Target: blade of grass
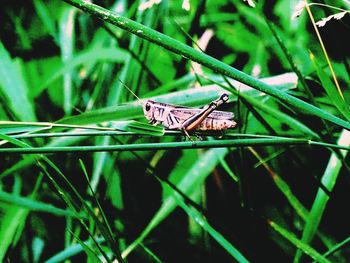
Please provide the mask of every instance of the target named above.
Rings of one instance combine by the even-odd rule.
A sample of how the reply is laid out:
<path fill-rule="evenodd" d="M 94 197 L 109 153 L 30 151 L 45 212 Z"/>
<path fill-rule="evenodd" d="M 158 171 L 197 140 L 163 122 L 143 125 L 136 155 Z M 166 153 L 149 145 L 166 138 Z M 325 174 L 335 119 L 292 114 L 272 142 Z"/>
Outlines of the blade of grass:
<path fill-rule="evenodd" d="M 329 68 L 331 72 L 335 85 L 339 94 L 339 96 L 343 98 L 343 95 L 341 90 L 336 76 L 331 62 L 330 60 L 321 36 L 316 24 L 312 13 L 309 5 L 307 4 L 305 6 L 305 7 L 308 13 L 317 36 L 323 52 Z M 308 0 L 304 0 L 305 2 L 306 4 Z"/>
<path fill-rule="evenodd" d="M 98 256 L 97 252 L 91 247 L 86 243 L 81 240 L 78 236 L 74 235 L 73 231 L 72 233 L 71 231 L 71 235 L 73 235 L 75 239 L 81 246 L 85 252 L 87 256 L 87 262 L 100 262 L 101 260 Z"/>
<path fill-rule="evenodd" d="M 2 261 L 10 245 L 15 246 L 18 242 L 24 228 L 26 219 L 30 211 L 27 209 L 22 207 L 17 204 L 7 204 L 6 200 L 8 199 L 9 195 L 3 192 L 2 198 L 6 201 L 1 204 L 0 209 L 1 214 L 0 229 L 1 246 L 0 247 L 0 261 Z M 38 175 L 33 191 L 28 198 L 34 199 L 36 197 L 37 193 L 42 181 L 42 175 Z M 13 189 L 13 195 L 19 195 L 22 187 L 20 177 L 15 177 L 15 181 Z M 18 199 L 15 200 L 18 201 Z"/>
<path fill-rule="evenodd" d="M 302 236 L 302 242 L 309 244 L 312 240 L 318 228 L 330 197 L 320 188 L 317 192 L 315 199 L 305 225 Z M 340 170 L 342 166 L 342 162 L 336 154 L 332 153 L 325 171 L 322 177 L 321 182 L 327 189 L 331 193 L 337 180 Z M 338 140 L 338 145 L 346 146 L 350 146 L 350 132 L 343 130 Z M 293 261 L 298 263 L 302 255 L 302 251 L 298 250 Z M 344 159 L 348 152 L 341 149 L 341 154 Z"/>
<path fill-rule="evenodd" d="M 72 211 L 78 211 L 78 208 L 83 207 L 85 212 L 92 218 L 96 225 L 99 230 L 105 238 L 111 249 L 113 253 L 117 258 L 122 259 L 118 253 L 118 248 L 116 243 L 114 239 L 109 236 L 108 231 L 105 226 L 99 220 L 90 206 L 89 206 L 76 189 L 67 178 L 55 164 L 48 158 L 46 156 L 40 155 L 40 156 L 45 162 L 48 165 L 56 172 L 74 194 L 75 200 L 73 200 L 71 196 L 64 191 L 61 186 L 57 183 L 43 164 L 39 162 L 39 164 L 45 173 L 51 181 L 56 189 L 60 196 Z M 30 150 L 31 146 L 21 141 L 10 137 L 6 135 L 0 134 L 0 139 L 6 140 L 13 144 Z M 100 248 L 93 235 L 89 230 L 84 221 L 78 216 L 77 216 L 81 224 L 86 230 L 97 246 L 103 256 L 104 256 L 107 261 L 108 257 L 102 249 Z M 80 204 L 78 207 L 76 200 L 79 200 Z"/>
<path fill-rule="evenodd" d="M 33 3 L 36 11 L 44 26 L 45 26 L 49 33 L 53 38 L 56 44 L 59 44 L 57 31 L 55 27 L 55 21 L 53 20 L 49 10 L 42 0 L 34 0 Z"/>
<path fill-rule="evenodd" d="M 17 119 L 23 121 L 35 121 L 36 119 L 34 108 L 33 106 L 34 104 L 28 97 L 28 92 L 27 85 L 25 81 L 22 76 L 22 74 L 8 52 L 0 40 L 0 93 L 6 101 L 6 105 L 8 105 L 10 110 Z"/>
<path fill-rule="evenodd" d="M 81 244 L 80 243 L 78 244 L 74 244 L 70 246 L 59 252 L 53 256 L 45 260 L 45 263 L 56 263 L 63 262 L 76 255 L 82 252 L 83 250 L 83 248 Z M 93 242 L 90 238 L 89 240 L 85 241 L 85 245 L 90 246 L 91 246 Z M 103 242 L 104 242 L 104 238 L 100 238 L 102 237 L 96 239 L 96 240 L 99 244 Z"/>
<path fill-rule="evenodd" d="M 150 249 L 143 244 L 140 244 L 140 245 L 150 257 L 150 259 L 151 257 L 153 261 L 151 261 L 157 263 L 161 263 L 164 262 L 160 260 L 158 256 L 153 253 Z"/>
<path fill-rule="evenodd" d="M 210 148 L 240 147 L 252 146 L 291 145 L 311 145 L 339 149 L 350 150 L 350 147 L 333 144 L 319 142 L 303 139 L 277 137 L 275 138 L 265 138 L 247 139 L 225 140 L 202 141 L 190 142 L 191 141 L 183 142 L 175 142 L 153 143 L 128 144 L 118 145 L 87 146 L 54 147 L 42 147 L 8 148 L 0 148 L 0 153 L 15 154 L 28 154 L 41 153 L 43 154 L 63 152 L 92 152 L 115 151 L 141 151 L 152 150 L 152 151 L 164 149 L 164 150 L 175 149 L 187 149 Z M 8 136 L 4 137 L 5 135 L 0 134 L 0 138 L 7 140 Z"/>
<path fill-rule="evenodd" d="M 22 233 L 26 219 L 29 213 L 28 209 L 22 208 L 16 205 L 9 205 L 5 203 L 1 203 L 0 208 L 1 217 L 0 226 L 0 236 L 1 240 L 0 251 L 0 260 L 1 262 L 5 261 L 5 256 L 10 246 L 16 244 L 16 234 Z M 18 189 L 17 191 L 19 191 L 22 189 Z M 17 187 L 21 188 L 21 186 Z M 12 219 L 16 218 L 16 220 Z M 15 186 L 16 188 L 16 183 Z"/>
<path fill-rule="evenodd" d="M 235 182 L 239 182 L 239 180 L 238 176 L 236 176 L 229 166 L 225 160 L 226 159 L 221 159 L 220 162 L 221 165 L 226 172 Z"/>
<path fill-rule="evenodd" d="M 68 72 L 79 66 L 83 65 L 87 63 L 92 64 L 102 60 L 105 61 L 109 61 L 117 63 L 123 63 L 126 59 L 128 54 L 123 50 L 119 48 L 113 47 L 97 47 L 99 48 L 89 49 L 85 50 L 79 53 L 76 53 L 73 57 L 66 61 L 52 73 L 52 75 L 42 82 L 40 88 L 37 89 L 41 91 L 46 87 L 50 85 L 51 83 Z"/>
<path fill-rule="evenodd" d="M 306 254 L 318 262 L 325 263 L 330 263 L 330 261 L 326 258 L 320 254 L 313 248 L 311 247 L 307 244 L 301 241 L 292 233 L 278 225 L 274 222 L 272 221 L 268 221 L 269 225 L 277 232 L 286 239 L 294 245 L 295 247 L 300 249 Z"/>
<path fill-rule="evenodd" d="M 106 216 L 98 200 L 94 191 L 91 186 L 89 178 L 84 164 L 80 158 L 79 161 L 86 179 L 88 184 L 89 189 L 91 192 L 96 204 L 98 207 L 100 213 L 101 213 L 103 221 L 103 223 L 106 229 L 106 234 L 108 234 L 108 238 L 105 239 L 112 240 L 115 244 L 117 243 L 115 239 L 114 240 L 114 235 L 111 228 Z M 114 253 L 117 257 L 118 262 L 123 262 L 123 260 L 121 257 L 119 252 L 115 251 L 115 253 Z"/>
<path fill-rule="evenodd" d="M 332 81 L 331 81 L 326 73 L 319 64 L 315 56 L 311 53 L 310 52 L 310 56 L 316 70 L 318 76 L 327 94 L 333 103 L 333 104 L 345 118 L 349 121 L 350 121 L 350 112 L 349 105 L 345 102 L 343 98 Z"/>
<path fill-rule="evenodd" d="M 325 253 L 322 255 L 326 257 L 334 253 L 339 250 L 346 245 L 348 245 L 350 241 L 350 237 L 347 237 L 347 238 L 335 245 Z"/>
<path fill-rule="evenodd" d="M 281 176 L 278 175 L 262 158 L 256 150 L 251 147 L 249 147 L 249 149 L 252 153 L 259 161 L 261 165 L 265 168 L 270 175 L 277 188 L 278 188 L 288 201 L 290 205 L 296 212 L 300 217 L 300 218 L 306 222 L 308 218 L 309 214 L 309 212 L 298 198 L 294 195 L 293 191 L 290 187 L 287 182 L 283 180 Z M 316 232 L 324 244 L 328 247 L 332 246 L 333 244 L 329 237 L 324 234 L 320 231 Z"/>
<path fill-rule="evenodd" d="M 89 221 L 97 222 L 95 216 L 88 205 L 86 203 L 81 197 L 80 195 L 70 182 L 67 179 L 64 174 L 60 171 L 58 167 L 47 158 L 43 156 L 43 158 L 50 167 L 54 169 L 57 173 L 67 184 L 74 193 L 76 198 L 80 201 L 85 213 L 90 214 Z M 73 211 L 77 211 L 81 208 L 77 204 L 75 200 L 60 186 L 54 179 L 43 164 L 39 163 L 39 164 L 44 172 L 50 180 L 62 199 Z M 92 241 L 100 252 L 106 262 L 111 262 L 111 261 L 100 245 L 96 238 L 94 236 L 85 222 L 79 218 L 79 221 L 84 230 L 85 229 Z M 97 227 L 100 227 L 97 223 Z"/>
<path fill-rule="evenodd" d="M 3 171 L 0 175 L 0 179 L 1 178 L 14 174 L 19 171 L 24 169 L 29 166 L 35 164 L 38 159 L 38 157 L 34 155 L 28 156 L 30 155 L 26 156 L 23 156 L 23 160 L 18 161 L 17 163 Z M 69 138 L 58 138 L 47 144 L 46 146 L 65 146 L 74 144 L 82 140 L 83 137 L 73 137 Z M 16 136 L 12 136 L 12 138 L 16 138 Z"/>
<path fill-rule="evenodd" d="M 70 8 L 66 8 L 63 12 L 59 21 L 59 45 L 61 49 L 61 57 L 64 64 L 73 57 L 75 40 L 75 18 L 76 10 Z M 72 71 L 66 71 L 63 76 L 63 108 L 66 115 L 70 115 L 73 107 L 72 96 L 73 82 L 72 84 L 73 76 Z"/>
<path fill-rule="evenodd" d="M 0 133 L 5 134 L 12 134 L 25 133 L 29 133 L 37 131 L 41 131 L 44 129 L 48 129 L 51 127 L 45 124 L 41 125 L 38 123 L 28 123 L 14 122 L 16 123 L 4 121 L 0 121 Z"/>
<path fill-rule="evenodd" d="M 48 204 L 34 200 L 28 197 L 24 197 L 16 194 L 11 194 L 0 190 L 0 202 L 2 202 L 30 210 L 30 211 L 41 212 L 49 213 L 54 215 L 59 216 L 77 217 L 76 213 L 73 212 L 68 209 L 68 210 L 61 209 L 54 206 L 50 204 Z"/>
<path fill-rule="evenodd" d="M 190 217 L 200 226 L 215 240 L 236 260 L 239 262 L 249 262 L 240 251 L 233 246 L 229 241 L 225 239 L 225 237 L 213 228 L 203 216 L 199 211 L 194 208 L 187 205 L 184 201 L 182 197 L 177 194 L 174 190 L 167 185 L 163 183 L 163 187 L 168 189 L 168 191 L 171 191 L 174 198 L 175 198 L 176 204 L 182 208 L 187 214 Z"/>
<path fill-rule="evenodd" d="M 17 132 L 22 131 L 32 132 L 37 132 L 53 128 L 69 129 L 72 128 L 83 130 L 85 129 L 90 130 L 111 131 L 115 131 L 115 130 L 131 132 L 148 135 L 159 136 L 164 135 L 164 128 L 161 126 L 155 126 L 145 123 L 137 122 L 139 121 L 130 120 L 128 121 L 116 121 L 109 123 L 110 127 L 92 126 L 75 125 L 54 123 L 46 122 L 22 122 L 4 121 L 0 121 L 0 133 L 4 134 Z"/>
<path fill-rule="evenodd" d="M 221 149 L 211 149 L 199 157 L 195 163 L 190 167 L 189 167 L 187 171 L 181 175 L 182 179 L 178 182 L 176 186 L 180 190 L 185 194 L 190 195 L 197 187 L 203 183 L 206 178 L 216 166 L 219 162 L 229 151 L 225 148 Z M 176 207 L 176 203 L 174 198 L 172 195 L 168 195 L 164 200 L 162 205 L 142 232 L 135 241 L 134 241 L 123 251 L 122 256 L 124 258 L 140 244 L 156 226 L 168 216 Z"/>
<path fill-rule="evenodd" d="M 304 101 L 268 85 L 222 62 L 206 54 L 201 52 L 157 31 L 136 22 L 127 18 L 123 17 L 108 10 L 92 3 L 79 0 L 62 0 L 64 1 L 106 22 L 111 23 L 136 35 L 149 41 L 165 48 L 172 52 L 197 62 L 215 71 L 242 82 L 265 93 L 277 98 L 281 101 L 296 108 L 300 111 L 320 117 L 346 129 L 350 130 L 350 123 Z"/>

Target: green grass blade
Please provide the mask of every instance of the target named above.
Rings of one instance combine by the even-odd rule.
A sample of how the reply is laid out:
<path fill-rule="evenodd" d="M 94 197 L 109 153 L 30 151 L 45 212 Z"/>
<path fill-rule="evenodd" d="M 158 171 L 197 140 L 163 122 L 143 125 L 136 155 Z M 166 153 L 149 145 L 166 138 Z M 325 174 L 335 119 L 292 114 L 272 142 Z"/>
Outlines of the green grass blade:
<path fill-rule="evenodd" d="M 20 237 L 25 226 L 25 223 L 30 210 L 24 208 L 18 203 L 12 202 L 12 196 L 18 195 L 22 189 L 21 180 L 18 176 L 16 178 L 14 186 L 13 194 L 3 193 L 5 192 L 1 191 L 1 195 L 2 199 L 0 207 L 0 236 L 1 240 L 0 253 L 0 261 L 2 261 L 8 249 L 11 245 L 14 246 L 16 245 Z M 40 185 L 42 181 L 42 177 L 43 176 L 39 175 L 33 190 L 31 194 L 30 193 L 30 198 L 35 198 Z M 16 197 L 14 201 L 20 201 Z"/>
<path fill-rule="evenodd" d="M 45 263 L 54 263 L 63 262 L 76 255 L 80 253 L 84 250 L 81 244 L 74 244 L 68 247 L 51 257 L 45 260 Z M 86 246 L 91 246 L 93 242 L 90 238 L 89 240 L 88 240 L 84 242 Z M 100 244 L 100 243 L 104 242 L 104 239 L 102 238 L 98 238 L 97 237 L 96 242 Z"/>
<path fill-rule="evenodd" d="M 28 97 L 28 92 L 27 85 L 25 81 L 22 76 L 22 74 L 15 62 L 10 56 L 8 52 L 5 48 L 1 41 L 0 42 L 0 93 L 6 101 L 6 103 L 9 107 L 11 111 L 18 120 L 25 121 L 35 121 L 36 118 L 33 106 L 34 104 Z"/>
<path fill-rule="evenodd" d="M 350 150 L 350 146 L 345 146 L 333 144 L 315 142 L 310 140 L 293 138 L 277 137 L 275 138 L 265 138 L 245 139 L 223 140 L 201 141 L 191 142 L 193 141 L 177 142 L 145 143 L 133 144 L 109 145 L 95 146 L 91 146 L 47 147 L 0 148 L 0 153 L 15 154 L 37 154 L 39 153 L 44 154 L 64 152 L 106 152 L 129 151 L 146 151 L 150 150 L 154 151 L 159 150 L 182 149 L 219 148 L 236 147 L 257 146 L 288 145 L 312 145 L 320 147 L 324 147 L 337 149 Z M 6 141 L 15 140 L 8 136 L 0 134 L 0 138 Z"/>
<path fill-rule="evenodd" d="M 93 64 L 99 61 L 108 61 L 118 63 L 124 62 L 127 57 L 128 53 L 121 49 L 114 47 L 97 47 L 99 48 L 90 49 L 82 51 L 76 54 L 71 59 L 67 60 L 53 72 L 54 73 L 41 83 L 39 90 L 42 90 L 60 77 L 76 68 L 77 67 L 86 64 L 86 63 Z"/>
<path fill-rule="evenodd" d="M 1 209 L 0 232 L 1 243 L 0 250 L 0 261 L 2 262 L 4 261 L 4 257 L 8 249 L 12 243 L 16 233 L 20 232 L 23 227 L 25 221 L 29 212 L 27 209 L 22 208 L 15 205 L 6 205 L 2 203 L 1 205 Z"/>
<path fill-rule="evenodd" d="M 318 228 L 330 197 L 321 188 L 317 192 L 315 199 L 305 225 L 301 240 L 307 244 L 311 242 Z M 331 193 L 337 180 L 340 170 L 342 166 L 342 162 L 335 153 L 332 153 L 325 171 L 322 177 L 321 182 L 328 190 Z M 338 145 L 346 146 L 350 146 L 350 132 L 343 130 L 340 136 L 338 141 Z M 294 262 L 299 262 L 301 255 L 301 251 L 298 251 L 295 256 Z M 341 155 L 345 158 L 348 152 L 348 151 L 341 150 Z"/>
<path fill-rule="evenodd" d="M 78 236 L 74 235 L 74 233 L 70 233 L 74 236 L 75 239 L 81 246 L 85 252 L 87 256 L 87 262 L 100 262 L 101 260 L 98 256 L 98 255 L 95 250 L 86 243 L 81 240 Z"/>
<path fill-rule="evenodd" d="M 284 229 L 273 221 L 269 221 L 270 226 L 277 232 L 285 238 L 290 242 L 296 247 L 300 249 L 309 256 L 318 262 L 326 263 L 330 263 L 330 261 L 326 258 L 320 254 L 314 249 L 305 243 L 296 238 L 294 234 Z"/>
<path fill-rule="evenodd" d="M 195 163 L 190 167 L 188 168 L 186 172 L 182 174 L 182 178 L 177 184 L 178 189 L 189 196 L 197 187 L 203 183 L 206 178 L 216 166 L 220 161 L 229 151 L 225 148 L 221 149 L 211 149 L 199 157 Z M 123 251 L 122 256 L 124 258 L 142 242 L 154 228 L 170 214 L 176 207 L 176 202 L 173 196 L 169 194 L 164 200 L 162 205 L 159 209 L 146 227 L 135 241 L 133 242 Z M 180 162 L 182 162 L 180 158 Z"/>
<path fill-rule="evenodd" d="M 227 240 L 217 231 L 213 228 L 203 216 L 202 214 L 192 207 L 188 206 L 184 201 L 182 197 L 181 197 L 171 188 L 165 184 L 163 184 L 163 187 L 168 188 L 169 191 L 172 191 L 172 193 L 175 198 L 177 205 L 178 205 L 199 225 L 215 240 L 236 260 L 239 262 L 243 262 L 245 263 L 249 262 L 243 255 L 239 250 L 238 250 Z"/>
<path fill-rule="evenodd" d="M 103 224 L 105 230 L 101 231 L 104 235 L 105 239 L 111 243 L 116 245 L 117 241 L 114 239 L 114 235 L 106 216 L 98 200 L 94 191 L 91 186 L 89 178 L 84 164 L 81 159 L 79 161 L 88 184 L 88 187 L 91 193 L 100 212 L 102 216 L 102 222 L 95 222 L 98 224 Z M 112 246 L 110 247 L 114 249 L 114 256 L 115 255 L 118 262 L 123 262 L 123 260 L 120 255 L 119 250 L 117 252 L 115 249 L 117 247 Z M 100 229 L 102 228 L 101 226 Z"/>
<path fill-rule="evenodd" d="M 60 216 L 77 217 L 76 213 L 73 212 L 69 210 L 64 210 L 56 207 L 52 205 L 37 201 L 34 200 L 30 198 L 21 196 L 20 195 L 7 193 L 0 190 L 0 202 L 2 202 L 23 208 L 33 211 L 38 212 L 42 212 L 49 213 L 58 216 Z"/>
<path fill-rule="evenodd" d="M 324 252 L 323 256 L 328 256 L 334 253 L 339 250 L 350 242 L 350 237 L 348 237 L 346 238 L 340 242 L 335 245 L 331 248 L 325 253 Z"/>
<path fill-rule="evenodd" d="M 4 121 L 0 121 L 0 133 L 3 134 L 9 134 L 26 133 L 38 131 L 40 131 L 44 129 L 51 128 L 49 127 L 51 126 L 46 123 L 41 124 L 39 123 L 34 123 L 16 122 Z"/>
<path fill-rule="evenodd" d="M 61 49 L 61 56 L 63 63 L 67 62 L 68 60 L 72 59 L 74 51 L 75 39 L 75 19 L 76 11 L 70 8 L 66 8 L 63 12 L 59 21 L 59 45 Z M 72 84 L 73 78 L 73 71 L 66 71 L 63 76 L 63 108 L 66 115 L 70 115 L 73 105 L 72 99 L 73 95 L 73 82 Z"/>
<path fill-rule="evenodd" d="M 350 123 L 304 101 L 264 83 L 230 66 L 212 57 L 159 32 L 127 18 L 121 16 L 97 5 L 81 0 L 62 0 L 85 11 L 106 22 L 113 24 L 138 36 L 167 49 L 172 52 L 197 62 L 211 69 L 248 85 L 274 97 L 285 103 L 294 107 L 300 111 L 322 118 L 346 129 L 350 130 Z"/>
<path fill-rule="evenodd" d="M 45 156 L 39 156 L 61 177 L 70 189 L 74 194 L 74 199 L 64 191 L 60 185 L 54 179 L 43 164 L 39 163 L 44 172 L 49 178 L 53 184 L 60 196 L 72 211 L 76 211 L 78 206 L 76 202 L 78 200 L 86 213 L 90 214 L 89 215 L 94 221 L 99 230 L 106 239 L 110 246 L 110 247 L 115 254 L 118 253 L 118 248 L 116 242 L 109 236 L 106 228 L 99 220 L 90 206 L 86 203 L 85 199 L 81 196 L 77 190 L 67 178 L 55 164 L 49 159 Z M 17 146 L 29 149 L 31 148 L 31 146 L 21 141 L 2 134 L 0 134 L 0 139 L 6 140 Z M 106 259 L 108 258 L 104 251 L 99 247 L 96 241 L 83 220 L 78 216 L 79 220 L 81 224 L 86 230 L 97 246 Z"/>
<path fill-rule="evenodd" d="M 57 31 L 55 27 L 55 22 L 47 7 L 43 2 L 42 0 L 34 0 L 33 3 L 36 11 L 44 26 L 45 26 L 49 33 L 53 38 L 56 44 L 58 44 L 59 43 L 58 38 Z"/>
<path fill-rule="evenodd" d="M 350 121 L 350 111 L 349 106 L 339 93 L 335 85 L 330 79 L 327 74 L 319 64 L 316 57 L 312 54 L 311 55 L 311 59 L 316 69 L 317 74 L 327 94 L 333 103 L 333 104 L 345 118 L 349 121 Z"/>
<path fill-rule="evenodd" d="M 136 121 L 132 120 L 128 120 L 130 121 L 125 121 L 111 122 L 111 126 L 112 128 L 116 128 L 117 130 L 126 131 L 132 132 L 140 134 L 155 136 L 160 136 L 164 135 L 164 127 L 160 126 L 156 126 Z"/>
<path fill-rule="evenodd" d="M 32 165 L 38 160 L 37 156 L 33 155 L 29 156 L 24 156 L 23 160 L 18 161 L 17 163 L 3 171 L 0 175 L 0 179 L 1 178 L 8 176 L 24 169 L 31 165 Z M 49 146 L 66 146 L 70 145 L 75 144 L 83 139 L 83 137 L 72 137 L 68 138 L 59 138 L 55 139 L 46 145 Z M 5 138 L 9 138 L 11 137 L 7 137 Z"/>
<path fill-rule="evenodd" d="M 231 169 L 225 160 L 226 159 L 222 159 L 221 158 L 220 163 L 223 168 L 227 173 L 235 182 L 239 182 L 239 178 L 238 177 Z"/>

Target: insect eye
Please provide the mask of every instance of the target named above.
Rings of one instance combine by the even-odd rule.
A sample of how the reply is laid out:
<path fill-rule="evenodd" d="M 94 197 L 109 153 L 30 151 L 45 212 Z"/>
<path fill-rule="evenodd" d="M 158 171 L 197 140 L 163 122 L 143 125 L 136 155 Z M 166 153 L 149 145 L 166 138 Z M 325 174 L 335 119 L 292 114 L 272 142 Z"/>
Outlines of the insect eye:
<path fill-rule="evenodd" d="M 148 103 L 146 103 L 145 107 L 146 111 L 149 111 L 151 108 L 150 104 Z"/>
<path fill-rule="evenodd" d="M 222 93 L 221 99 L 226 102 L 229 98 L 229 97 L 225 92 L 223 95 Z"/>

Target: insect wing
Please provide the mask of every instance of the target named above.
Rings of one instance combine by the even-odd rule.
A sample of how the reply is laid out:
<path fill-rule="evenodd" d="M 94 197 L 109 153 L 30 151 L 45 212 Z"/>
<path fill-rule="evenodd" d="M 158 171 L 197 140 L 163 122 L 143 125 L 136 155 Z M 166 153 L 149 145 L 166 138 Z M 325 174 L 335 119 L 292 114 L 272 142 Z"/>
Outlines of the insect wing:
<path fill-rule="evenodd" d="M 230 120 L 234 118 L 234 114 L 232 112 L 220 111 L 214 111 L 208 115 L 209 118 L 220 119 L 225 119 Z"/>
<path fill-rule="evenodd" d="M 170 111 L 176 118 L 183 120 L 185 120 L 202 111 L 202 109 L 185 107 L 176 107 Z M 230 120 L 234 118 L 234 114 L 232 112 L 218 111 L 213 111 L 206 117 L 208 118 L 219 119 L 223 119 Z"/>

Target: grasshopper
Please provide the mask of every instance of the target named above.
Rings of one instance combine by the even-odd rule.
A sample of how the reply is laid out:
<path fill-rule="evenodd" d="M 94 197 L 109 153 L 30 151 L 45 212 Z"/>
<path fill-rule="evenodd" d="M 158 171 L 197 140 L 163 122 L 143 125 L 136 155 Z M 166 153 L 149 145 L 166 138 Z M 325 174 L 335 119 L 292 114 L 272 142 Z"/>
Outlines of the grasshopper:
<path fill-rule="evenodd" d="M 164 103 L 156 102 L 152 100 L 147 100 L 143 105 L 144 114 L 149 123 L 155 125 L 162 124 L 165 128 L 175 130 L 182 130 L 188 139 L 192 140 L 188 132 L 195 130 L 199 130 L 203 131 L 210 130 L 220 131 L 235 127 L 237 123 L 233 120 L 234 114 L 230 112 L 218 111 L 214 110 L 222 104 L 228 101 L 229 97 L 227 94 L 222 94 L 219 98 L 206 105 L 202 108 L 194 108 L 186 107 Z"/>

